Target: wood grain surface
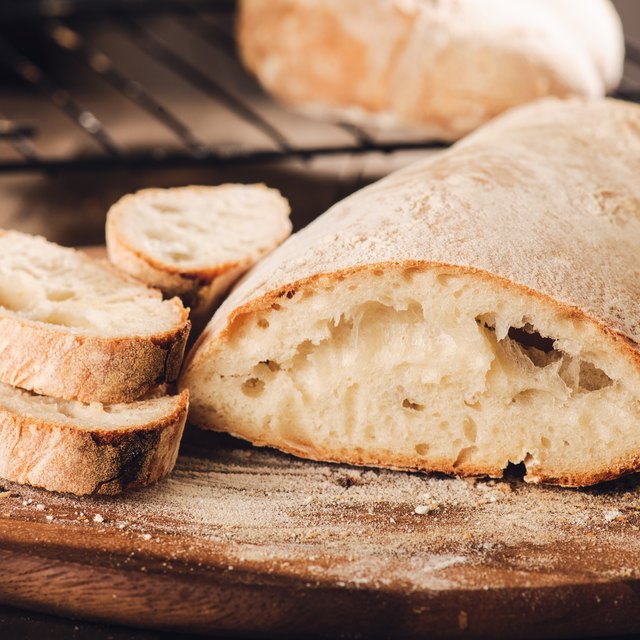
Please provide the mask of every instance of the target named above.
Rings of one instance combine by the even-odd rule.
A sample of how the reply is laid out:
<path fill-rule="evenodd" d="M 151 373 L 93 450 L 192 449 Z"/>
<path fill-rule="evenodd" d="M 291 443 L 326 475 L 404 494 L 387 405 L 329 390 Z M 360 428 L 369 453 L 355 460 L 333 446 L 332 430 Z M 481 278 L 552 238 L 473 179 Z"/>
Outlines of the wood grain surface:
<path fill-rule="evenodd" d="M 519 481 L 475 481 L 312 463 L 267 450 L 253 449 L 231 438 L 189 430 L 176 472 L 159 486 L 122 498 L 77 498 L 5 484 L 0 506 L 0 603 L 91 620 L 164 630 L 282 636 L 411 637 L 566 637 L 640 632 L 640 483 L 634 478 L 586 491 L 530 487 Z"/>

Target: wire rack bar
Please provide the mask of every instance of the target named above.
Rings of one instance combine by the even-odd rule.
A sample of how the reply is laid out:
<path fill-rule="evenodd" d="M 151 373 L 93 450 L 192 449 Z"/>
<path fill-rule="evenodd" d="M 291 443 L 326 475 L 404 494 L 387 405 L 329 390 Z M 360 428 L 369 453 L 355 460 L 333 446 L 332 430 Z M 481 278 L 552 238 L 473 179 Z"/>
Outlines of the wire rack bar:
<path fill-rule="evenodd" d="M 225 55 L 232 61 L 236 61 L 238 57 L 235 39 L 231 34 L 224 30 L 217 24 L 210 21 L 211 15 L 188 4 L 179 4 L 174 10 L 180 15 L 198 19 L 189 21 L 189 27 L 193 29 Z M 370 150 L 375 148 L 375 141 L 360 127 L 352 123 L 336 122 L 335 124 L 351 135 L 355 143 L 365 147 Z"/>
<path fill-rule="evenodd" d="M 206 144 L 197 138 L 185 124 L 168 109 L 164 106 L 146 89 L 142 83 L 131 78 L 125 73 L 118 69 L 105 53 L 86 43 L 83 37 L 79 33 L 60 21 L 55 21 L 46 25 L 45 32 L 53 43 L 60 48 L 70 52 L 74 55 L 92 71 L 102 78 L 123 95 L 165 125 L 184 145 L 194 156 L 201 158 L 209 155 L 210 151 Z"/>
<path fill-rule="evenodd" d="M 10 140 L 18 138 L 25 138 L 34 136 L 36 132 L 36 128 L 29 124 L 4 119 L 0 117 L 0 139 L 6 140 Z"/>
<path fill-rule="evenodd" d="M 76 15 L 101 14 L 114 8 L 119 7 L 133 13 L 153 12 L 162 9 L 175 7 L 177 0 L 10 0 L 0 2 L 0 23 L 10 23 L 41 18 L 58 18 Z M 205 8 L 209 11 L 230 12 L 236 7 L 236 0 L 181 0 L 192 6 Z"/>
<path fill-rule="evenodd" d="M 30 142 L 28 138 L 35 133 L 35 129 L 31 125 L 7 120 L 0 112 L 0 139 L 9 141 L 12 147 L 23 157 L 24 161 L 27 165 L 37 165 L 41 160 L 38 154 Z M 20 164 L 24 168 L 26 164 Z"/>
<path fill-rule="evenodd" d="M 232 150 L 213 153 L 205 159 L 197 158 L 191 155 L 167 154 L 161 157 L 144 154 L 133 153 L 118 157 L 96 157 L 41 159 L 36 166 L 29 166 L 12 161 L 0 162 L 0 172 L 39 171 L 112 169 L 147 169 L 155 167 L 188 167 L 209 165 L 214 166 L 223 166 L 231 164 L 254 164 L 275 162 L 290 159 L 309 160 L 315 157 L 350 154 L 359 155 L 370 153 L 373 149 L 345 145 L 345 146 L 294 148 L 286 151 L 256 150 Z M 401 143 L 377 144 L 374 150 L 381 153 L 389 153 L 400 151 L 446 148 L 450 146 L 444 143 L 400 142 Z"/>
<path fill-rule="evenodd" d="M 233 35 L 211 20 L 213 16 L 221 14 L 219 10 L 212 14 L 196 7 L 188 3 L 181 3 L 172 9 L 180 15 L 191 19 L 188 25 L 217 47 L 226 53 L 235 56 L 236 52 L 236 42 Z"/>
<path fill-rule="evenodd" d="M 132 36 L 135 43 L 148 54 L 188 81 L 194 86 L 225 104 L 228 108 L 268 136 L 283 151 L 289 151 L 290 147 L 286 137 L 250 107 L 238 99 L 221 85 L 203 73 L 184 58 L 175 52 L 164 43 L 138 24 L 127 15 L 121 13 L 117 16 L 119 22 Z"/>
<path fill-rule="evenodd" d="M 122 152 L 104 128 L 101 122 L 88 110 L 83 108 L 71 95 L 68 90 L 60 86 L 39 67 L 23 54 L 16 49 L 4 38 L 0 37 L 0 57 L 15 74 L 27 83 L 37 88 L 49 98 L 53 104 L 72 120 L 76 125 L 97 141 L 108 154 L 115 156 L 121 156 Z"/>
<path fill-rule="evenodd" d="M 38 152 L 38 136 L 47 128 L 47 121 L 26 122 L 15 112 L 13 120 L 0 116 L 0 141 L 10 143 L 22 157 L 0 160 L 0 173 L 97 169 L 144 169 L 275 162 L 291 159 L 306 160 L 319 156 L 348 155 L 442 148 L 448 145 L 416 137 L 394 139 L 387 135 L 383 141 L 376 138 L 376 134 L 350 123 L 333 123 L 337 129 L 348 133 L 350 137 L 305 144 L 295 143 L 286 118 L 277 117 L 278 127 L 264 117 L 252 102 L 252 97 L 241 89 L 228 89 L 181 54 L 174 41 L 157 35 L 144 20 L 159 11 L 200 36 L 205 43 L 216 48 L 221 54 L 222 64 L 233 65 L 226 72 L 241 73 L 234 40 L 225 29 L 234 6 L 233 0 L 219 0 L 215 3 L 196 0 L 84 0 L 79 3 L 69 0 L 61 5 L 58 0 L 33 0 L 27 3 L 42 16 L 56 15 L 56 6 L 78 6 L 73 22 L 48 18 L 28 23 L 28 29 L 46 39 L 54 54 L 73 57 L 98 78 L 143 111 L 137 114 L 159 122 L 181 144 L 175 148 L 162 148 L 160 153 L 151 146 L 132 151 L 122 149 L 101 121 L 73 95 L 78 88 L 70 76 L 59 82 L 46 69 L 46 60 L 41 65 L 23 50 L 22 39 L 0 37 L 0 62 L 22 81 L 28 98 L 30 86 L 38 89 L 73 123 L 73 127 L 79 127 L 100 146 L 97 150 L 81 150 L 53 157 Z M 138 49 L 162 67 L 178 75 L 196 89 L 210 97 L 271 141 L 273 147 L 265 149 L 245 144 L 229 145 L 201 139 L 181 114 L 179 104 L 156 97 L 144 81 L 144 71 L 137 77 L 113 61 L 107 52 L 93 43 L 83 21 L 84 10 L 107 11 L 114 20 L 114 28 L 125 34 Z M 640 102 L 640 43 L 627 40 L 627 73 L 623 87 L 615 96 L 629 101 Z M 282 109 L 273 103 L 271 109 Z"/>

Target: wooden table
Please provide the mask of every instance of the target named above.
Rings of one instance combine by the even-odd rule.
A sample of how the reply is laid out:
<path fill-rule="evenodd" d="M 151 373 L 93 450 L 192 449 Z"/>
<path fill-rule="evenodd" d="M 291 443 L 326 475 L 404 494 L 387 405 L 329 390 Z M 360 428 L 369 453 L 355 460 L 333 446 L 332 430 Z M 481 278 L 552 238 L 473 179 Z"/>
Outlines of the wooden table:
<path fill-rule="evenodd" d="M 16 486 L 5 487 L 11 494 L 0 499 L 0 603 L 68 616 L 145 628 L 217 634 L 238 633 L 297 637 L 345 633 L 354 637 L 509 637 L 514 635 L 534 638 L 640 632 L 640 480 L 633 478 L 585 491 L 527 486 L 520 481 L 475 481 L 307 462 L 268 450 L 255 449 L 225 436 L 189 430 L 175 474 L 154 488 L 122 498 L 74 498 Z"/>

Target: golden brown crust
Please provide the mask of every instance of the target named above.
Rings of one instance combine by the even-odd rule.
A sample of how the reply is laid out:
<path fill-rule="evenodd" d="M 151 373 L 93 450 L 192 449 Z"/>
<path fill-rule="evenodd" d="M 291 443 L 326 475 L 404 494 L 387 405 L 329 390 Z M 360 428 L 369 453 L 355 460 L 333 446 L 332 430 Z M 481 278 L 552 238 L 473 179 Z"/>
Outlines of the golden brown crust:
<path fill-rule="evenodd" d="M 74 493 L 78 495 L 93 494 L 113 495 L 127 490 L 138 489 L 155 482 L 168 474 L 175 464 L 188 409 L 188 392 L 183 390 L 173 411 L 158 421 L 143 425 L 120 429 L 93 429 L 89 426 L 81 427 L 18 415 L 0 407 L 0 477 L 10 481 L 41 487 L 53 491 Z"/>
<path fill-rule="evenodd" d="M 154 336 L 139 336 L 108 338 L 85 336 L 55 329 L 45 324 L 12 316 L 0 317 L 0 381 L 8 384 L 53 397 L 91 402 L 116 403 L 134 401 L 158 384 L 175 382 L 179 374 L 183 355 L 190 328 L 188 313 L 176 298 L 175 303 L 181 307 L 180 321 L 174 329 Z"/>
<path fill-rule="evenodd" d="M 115 226 L 115 220 L 110 218 L 107 229 L 113 224 L 114 228 L 109 233 L 109 255 L 112 263 L 144 284 L 160 289 L 166 297 L 179 297 L 185 306 L 189 308 L 191 319 L 194 325 L 194 331 L 199 325 L 204 325 L 211 315 L 215 304 L 229 288 L 253 263 L 249 260 L 242 262 L 226 263 L 215 268 L 190 271 L 182 271 L 156 261 L 150 256 L 137 251 L 128 245 Z"/>

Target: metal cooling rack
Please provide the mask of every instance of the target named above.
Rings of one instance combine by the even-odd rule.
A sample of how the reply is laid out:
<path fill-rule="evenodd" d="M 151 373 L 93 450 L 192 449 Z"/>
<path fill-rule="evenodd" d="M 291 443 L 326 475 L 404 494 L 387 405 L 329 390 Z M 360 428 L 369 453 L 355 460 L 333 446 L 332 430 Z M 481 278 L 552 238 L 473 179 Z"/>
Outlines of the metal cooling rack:
<path fill-rule="evenodd" d="M 285 110 L 269 99 L 246 73 L 237 59 L 232 33 L 233 1 L 92 0 L 28 0 L 4 5 L 0 10 L 0 87 L 0 172 L 41 171 L 90 168 L 142 168 L 256 162 L 334 154 L 356 154 L 439 147 L 443 144 L 404 133 L 382 133 L 345 123 L 320 123 Z M 626 76 L 618 96 L 640 103 L 640 44 L 627 42 Z"/>

